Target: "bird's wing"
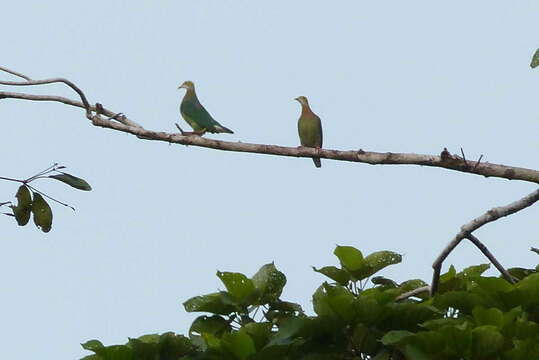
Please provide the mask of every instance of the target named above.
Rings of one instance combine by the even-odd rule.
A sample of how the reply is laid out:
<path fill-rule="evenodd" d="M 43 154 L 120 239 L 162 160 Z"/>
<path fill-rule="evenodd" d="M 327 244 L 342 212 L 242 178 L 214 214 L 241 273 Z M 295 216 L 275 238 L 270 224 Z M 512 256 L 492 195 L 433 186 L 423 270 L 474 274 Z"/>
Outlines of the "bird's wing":
<path fill-rule="evenodd" d="M 203 128 L 209 131 L 211 131 L 217 123 L 203 106 L 196 100 L 182 102 L 181 108 L 181 112 L 186 116 L 196 123 L 201 129 Z"/>

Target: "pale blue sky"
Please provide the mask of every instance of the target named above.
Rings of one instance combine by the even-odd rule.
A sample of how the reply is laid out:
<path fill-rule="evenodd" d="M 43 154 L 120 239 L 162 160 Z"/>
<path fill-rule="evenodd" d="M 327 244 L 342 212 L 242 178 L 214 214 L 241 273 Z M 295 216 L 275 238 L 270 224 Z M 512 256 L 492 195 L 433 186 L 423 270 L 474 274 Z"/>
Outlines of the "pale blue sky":
<path fill-rule="evenodd" d="M 195 315 L 186 313 L 180 303 L 193 296 L 212 292 L 221 286 L 215 274 L 216 270 L 252 273 L 271 260 L 289 277 L 283 298 L 298 302 L 311 313 L 310 295 L 324 279 L 309 267 L 337 264 L 332 252 L 335 244 L 355 245 L 365 253 L 386 249 L 405 253 L 404 262 L 382 273 L 400 281 L 418 277 L 430 282 L 432 261 L 463 224 L 493 206 L 506 204 L 536 189 L 533 184 L 485 178 L 438 169 L 409 166 L 373 166 L 323 160 L 323 168 L 315 169 L 311 160 L 224 152 L 144 141 L 128 135 L 90 126 L 82 111 L 62 105 L 1 100 L 3 176 L 26 177 L 56 161 L 90 182 L 95 189 L 90 194 L 65 188 L 61 183 L 43 182 L 39 188 L 76 206 L 77 212 L 54 205 L 53 231 L 45 235 L 32 226 L 18 228 L 11 217 L 0 218 L 4 235 L 0 244 L 0 358 L 35 359 L 37 355 L 50 359 L 75 359 L 87 354 L 78 344 L 94 337 L 108 344 L 125 342 L 129 336 L 168 331 L 185 333 Z M 445 147 L 456 153 L 462 145 L 470 159 L 483 154 L 485 161 L 538 169 L 539 73 L 529 69 L 530 58 L 538 44 L 537 30 L 539 3 L 532 1 L 487 1 L 429 1 L 383 2 L 361 1 L 95 1 L 9 2 L 3 6 L 2 65 L 36 78 L 65 76 L 83 88 L 91 101 L 123 113 L 151 130 L 174 131 L 182 92 L 175 88 L 185 80 L 194 80 L 201 101 L 217 120 L 235 131 L 235 135 L 210 135 L 220 139 L 297 146 L 296 122 L 300 109 L 293 97 L 307 95 L 315 112 L 322 118 L 326 148 L 437 154 Z M 538 257 L 527 250 L 538 243 L 535 226 L 539 211 L 537 206 L 483 228 L 477 234 L 506 266 L 535 266 Z M 448 259 L 459 268 L 485 261 L 477 250 L 465 244 Z M 59 85 L 33 88 L 31 92 L 75 96 Z M 0 181 L 2 200 L 10 199 L 18 186 Z"/>

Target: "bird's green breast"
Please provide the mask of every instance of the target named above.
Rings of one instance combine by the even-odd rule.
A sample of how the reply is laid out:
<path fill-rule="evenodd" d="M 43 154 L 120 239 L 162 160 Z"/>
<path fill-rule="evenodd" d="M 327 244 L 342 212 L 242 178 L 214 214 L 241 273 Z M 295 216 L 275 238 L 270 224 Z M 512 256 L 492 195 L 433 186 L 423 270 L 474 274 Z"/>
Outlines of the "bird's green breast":
<path fill-rule="evenodd" d="M 311 147 L 322 147 L 322 131 L 320 118 L 314 114 L 310 114 L 308 115 L 302 115 L 298 122 L 298 129 L 300 140 L 302 146 Z"/>

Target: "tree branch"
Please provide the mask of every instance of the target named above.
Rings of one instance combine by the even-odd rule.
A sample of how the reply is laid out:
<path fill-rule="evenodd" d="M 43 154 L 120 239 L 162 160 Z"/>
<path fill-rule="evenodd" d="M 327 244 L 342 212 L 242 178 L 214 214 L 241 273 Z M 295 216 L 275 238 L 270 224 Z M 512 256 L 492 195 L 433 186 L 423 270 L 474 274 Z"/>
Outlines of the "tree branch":
<path fill-rule="evenodd" d="M 494 208 L 488 211 L 484 214 L 474 219 L 468 223 L 462 226 L 460 231 L 446 247 L 434 262 L 432 266 L 434 270 L 431 288 L 431 295 L 433 295 L 437 292 L 442 263 L 460 242 L 465 238 L 471 238 L 480 241 L 471 234 L 474 231 L 486 224 L 497 220 L 503 217 L 513 214 L 530 206 L 539 200 L 539 189 L 538 189 L 519 200 L 504 206 Z M 500 266 L 499 270 L 505 275 L 504 271 L 500 270 L 504 268 Z M 508 273 L 507 275 L 512 279 L 512 278 Z"/>
<path fill-rule="evenodd" d="M 365 163 L 373 165 L 416 165 L 442 168 L 489 177 L 493 177 L 539 183 L 539 171 L 530 169 L 483 162 L 477 162 L 473 169 L 461 157 L 444 152 L 440 156 L 409 153 L 394 153 L 390 152 L 384 153 L 355 150 L 344 151 L 340 150 L 288 147 L 273 145 L 223 141 L 196 136 L 183 136 L 177 133 L 158 132 L 145 129 L 137 123 L 124 116 L 110 110 L 103 108 L 101 112 L 104 116 L 112 117 L 115 122 L 92 115 L 90 118 L 94 125 L 132 134 L 144 139 L 210 148 L 219 150 L 293 157 L 303 157 L 308 158 L 315 157 L 344 161 Z M 77 107 L 84 108 L 84 104 L 64 97 L 57 96 L 37 95 L 0 91 L 0 99 L 15 99 L 35 101 L 47 101 L 58 102 Z M 96 106 L 90 106 L 91 111 L 96 112 Z"/>
<path fill-rule="evenodd" d="M 49 101 L 58 102 L 85 109 L 87 118 L 92 121 L 93 125 L 132 134 L 142 139 L 159 141 L 210 148 L 219 150 L 274 155 L 280 156 L 309 158 L 316 157 L 344 161 L 365 163 L 373 165 L 416 165 L 442 168 L 489 177 L 496 177 L 511 180 L 520 180 L 539 184 L 539 171 L 531 169 L 481 162 L 481 158 L 476 162 L 471 163 L 463 157 L 450 154 L 445 147 L 440 155 L 428 155 L 409 153 L 392 153 L 366 152 L 361 149 L 344 151 L 327 149 L 319 149 L 300 147 L 290 147 L 262 144 L 222 141 L 192 135 L 153 131 L 145 129 L 137 123 L 118 113 L 104 108 L 99 103 L 94 106 L 89 105 L 84 93 L 74 84 L 67 79 L 59 78 L 40 80 L 32 80 L 22 74 L 0 67 L 1 70 L 26 79 L 26 82 L 0 81 L 4 85 L 21 86 L 47 84 L 57 82 L 65 83 L 78 93 L 83 103 L 66 98 L 57 96 L 37 95 L 9 92 L 0 92 L 0 99 L 15 99 L 35 101 Z M 100 115 L 110 117 L 104 120 Z"/>
<path fill-rule="evenodd" d="M 82 108 L 86 108 L 82 102 L 77 101 L 67 98 L 59 96 L 41 95 L 35 95 L 22 93 L 10 92 L 6 92 L 0 91 L 0 99 L 14 99 L 34 101 L 38 101 L 57 102 L 72 106 Z M 140 125 L 135 122 L 130 120 L 124 116 L 118 116 L 118 113 L 115 113 L 110 110 L 105 108 L 101 108 L 101 114 L 106 116 L 111 117 L 115 120 L 126 125 L 136 127 L 140 127 Z M 90 110 L 95 113 L 97 110 L 96 106 L 90 106 Z"/>
<path fill-rule="evenodd" d="M 77 93 L 80 97 L 86 111 L 87 116 L 91 116 L 90 109 L 90 105 L 83 91 L 70 81 L 66 79 L 62 78 L 51 78 L 53 79 L 35 80 L 28 80 L 24 82 L 6 81 L 0 81 L 0 85 L 15 86 L 28 86 L 49 84 L 56 83 L 64 83 Z M 21 74 L 16 75 L 24 78 L 29 79 L 29 78 Z M 16 72 L 9 70 L 9 73 L 13 74 Z M 0 70 L 8 70 L 4 68 L 0 68 Z"/>
<path fill-rule="evenodd" d="M 430 290 L 430 286 L 427 285 L 427 286 L 420 287 L 404 293 L 398 296 L 395 300 L 396 302 L 404 300 L 410 297 L 412 297 L 424 292 L 428 292 Z"/>
<path fill-rule="evenodd" d="M 478 238 L 471 234 L 469 234 L 465 237 L 469 240 L 483 253 L 498 270 L 507 281 L 511 283 L 515 283 L 515 280 L 509 273 L 494 256 L 482 242 Z"/>

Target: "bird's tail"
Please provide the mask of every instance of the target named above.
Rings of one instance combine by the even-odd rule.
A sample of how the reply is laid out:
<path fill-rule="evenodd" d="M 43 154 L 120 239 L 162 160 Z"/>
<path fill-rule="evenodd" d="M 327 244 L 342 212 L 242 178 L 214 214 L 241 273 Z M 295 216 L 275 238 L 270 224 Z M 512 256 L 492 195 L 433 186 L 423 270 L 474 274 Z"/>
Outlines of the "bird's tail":
<path fill-rule="evenodd" d="M 319 168 L 321 167 L 321 159 L 317 157 L 313 157 L 312 159 L 316 167 Z"/>
<path fill-rule="evenodd" d="M 216 132 L 221 133 L 228 133 L 232 134 L 235 133 L 231 130 L 221 125 L 219 125 L 215 127 L 218 131 Z"/>

